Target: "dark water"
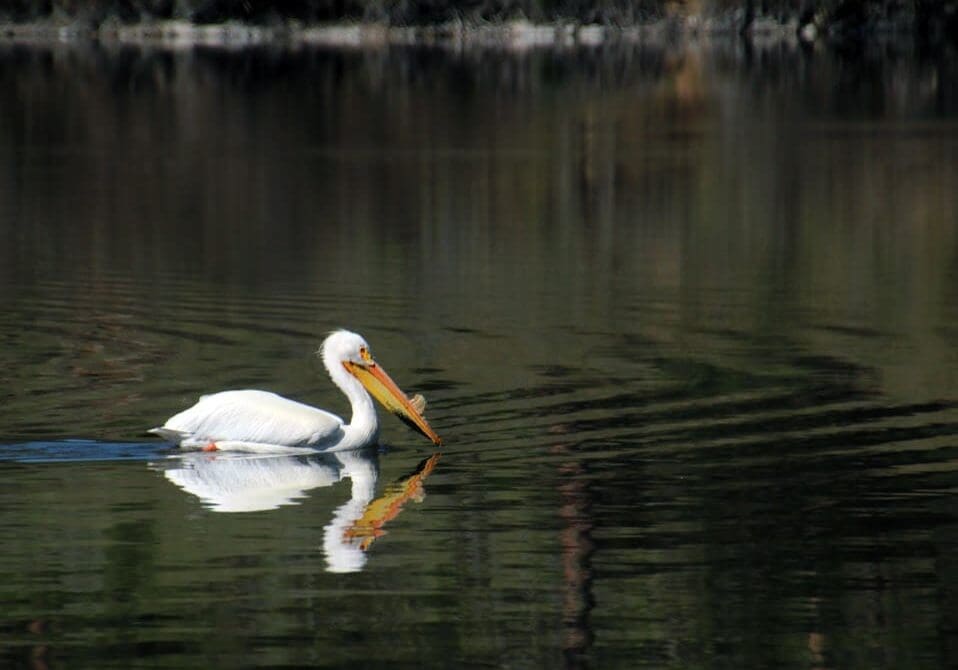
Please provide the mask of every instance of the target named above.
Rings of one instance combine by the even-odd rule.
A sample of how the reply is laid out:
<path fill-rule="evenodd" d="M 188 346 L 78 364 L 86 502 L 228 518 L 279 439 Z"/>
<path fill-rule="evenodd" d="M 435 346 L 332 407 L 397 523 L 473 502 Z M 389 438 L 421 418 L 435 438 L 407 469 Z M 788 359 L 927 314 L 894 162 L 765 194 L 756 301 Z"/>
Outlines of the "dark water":
<path fill-rule="evenodd" d="M 0 666 L 19 668 L 407 667 L 942 668 L 958 663 L 958 83 L 955 56 L 885 48 L 860 51 L 618 48 L 545 54 L 187 50 L 0 47 L 0 547 Z M 428 419 L 446 442 L 437 456 L 425 440 L 386 417 L 381 447 L 363 453 L 269 458 L 181 457 L 142 433 L 205 392 L 232 387 L 263 387 L 345 413 L 313 353 L 326 332 L 340 325 L 362 332 L 398 383 L 429 398 Z"/>

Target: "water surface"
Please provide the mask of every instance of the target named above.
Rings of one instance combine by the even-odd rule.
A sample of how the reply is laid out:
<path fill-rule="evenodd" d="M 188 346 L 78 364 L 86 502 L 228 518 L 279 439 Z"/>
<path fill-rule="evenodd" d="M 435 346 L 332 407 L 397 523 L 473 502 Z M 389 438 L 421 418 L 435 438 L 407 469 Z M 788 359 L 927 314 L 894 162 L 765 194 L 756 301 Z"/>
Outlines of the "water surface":
<path fill-rule="evenodd" d="M 370 52 L 3 47 L 0 51 L 0 565 L 0 660 L 11 667 L 661 667 L 940 668 L 958 658 L 958 529 L 953 501 L 958 480 L 958 355 L 958 102 L 954 58 L 889 48 L 863 51 L 621 48 L 516 54 L 392 49 Z M 341 413 L 347 409 L 313 354 L 325 333 L 340 325 L 360 331 L 397 382 L 429 399 L 428 419 L 445 441 L 439 457 L 421 437 L 385 416 L 381 446 L 357 455 L 243 459 L 178 454 L 143 433 L 205 392 L 236 387 L 267 388 Z"/>

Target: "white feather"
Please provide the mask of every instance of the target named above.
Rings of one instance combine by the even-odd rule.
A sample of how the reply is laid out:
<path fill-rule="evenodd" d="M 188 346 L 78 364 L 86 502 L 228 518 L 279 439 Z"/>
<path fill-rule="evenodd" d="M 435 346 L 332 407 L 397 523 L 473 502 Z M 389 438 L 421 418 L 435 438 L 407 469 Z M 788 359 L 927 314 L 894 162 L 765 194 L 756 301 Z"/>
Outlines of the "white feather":
<path fill-rule="evenodd" d="M 313 446 L 340 440 L 344 423 L 342 419 L 326 411 L 285 398 L 274 393 L 257 390 L 233 390 L 203 396 L 190 408 L 171 417 L 162 428 L 154 429 L 155 433 L 176 439 L 182 446 L 203 446 L 212 441 L 226 441 L 291 446 Z"/>
<path fill-rule="evenodd" d="M 378 433 L 378 418 L 371 398 L 362 385 L 342 364 L 346 361 L 362 364 L 364 355 L 368 357 L 368 345 L 362 337 L 349 331 L 340 330 L 332 333 L 324 341 L 319 353 L 332 380 L 348 398 L 352 411 L 351 421 L 347 424 L 339 417 L 326 411 L 266 391 L 254 390 L 232 390 L 201 396 L 196 404 L 168 419 L 164 425 L 148 431 L 187 448 L 202 448 L 213 442 L 218 450 L 273 452 L 294 449 L 343 450 L 368 445 L 376 440 Z M 424 407 L 424 402 L 417 398 L 415 407 Z"/>

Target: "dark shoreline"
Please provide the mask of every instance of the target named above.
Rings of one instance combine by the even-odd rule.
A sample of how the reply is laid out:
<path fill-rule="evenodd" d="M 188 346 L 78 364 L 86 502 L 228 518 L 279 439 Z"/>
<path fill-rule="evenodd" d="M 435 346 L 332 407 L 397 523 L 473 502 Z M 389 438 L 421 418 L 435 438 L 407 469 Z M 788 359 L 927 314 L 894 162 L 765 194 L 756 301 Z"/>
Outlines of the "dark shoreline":
<path fill-rule="evenodd" d="M 292 24 L 262 26 L 233 22 L 214 24 L 199 24 L 172 20 L 129 24 L 107 23 L 94 27 L 73 23 L 58 24 L 49 22 L 22 24 L 0 24 L 0 43 L 46 43 L 95 41 L 101 43 L 138 44 L 168 47 L 211 46 L 234 47 L 273 45 L 369 48 L 410 45 L 460 47 L 495 47 L 512 50 L 552 47 L 596 46 L 608 43 L 634 43 L 704 37 L 738 36 L 739 32 L 722 23 L 692 24 L 670 20 L 659 21 L 639 26 L 615 27 L 594 24 L 510 22 L 471 25 L 456 23 L 425 26 L 394 26 L 382 23 L 336 23 L 307 26 Z M 796 24 L 769 24 L 750 35 L 783 40 L 797 40 L 799 36 Z"/>
<path fill-rule="evenodd" d="M 895 21 L 879 20 L 853 26 L 818 15 L 806 15 L 804 22 L 794 15 L 786 18 L 747 15 L 743 10 L 731 10 L 711 15 L 679 15 L 623 25 L 569 21 L 532 22 L 523 19 L 491 22 L 457 21 L 419 25 L 396 25 L 381 21 L 342 21 L 308 24 L 293 20 L 260 24 L 237 21 L 202 23 L 172 19 L 123 22 L 113 18 L 95 22 L 59 18 L 26 22 L 0 21 L 0 43 L 32 43 L 95 42 L 109 44 L 138 44 L 172 48 L 196 46 L 219 46 L 233 48 L 273 45 L 360 48 L 408 45 L 458 47 L 490 47 L 514 50 L 592 46 L 614 43 L 643 43 L 741 39 L 762 42 L 811 43 L 866 43 L 896 40 L 943 46 L 955 43 L 951 20 L 934 24 L 934 29 L 919 25 L 912 15 Z"/>

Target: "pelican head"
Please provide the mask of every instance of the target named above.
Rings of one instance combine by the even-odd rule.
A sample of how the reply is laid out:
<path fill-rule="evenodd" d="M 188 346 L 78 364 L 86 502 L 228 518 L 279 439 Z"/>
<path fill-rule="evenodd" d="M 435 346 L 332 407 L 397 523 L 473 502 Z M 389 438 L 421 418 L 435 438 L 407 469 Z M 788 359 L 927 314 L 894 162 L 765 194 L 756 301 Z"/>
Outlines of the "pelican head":
<path fill-rule="evenodd" d="M 368 344 L 362 336 L 346 330 L 338 330 L 330 334 L 324 341 L 319 352 L 326 368 L 334 382 L 344 390 L 354 404 L 355 416 L 355 397 L 351 390 L 356 388 L 354 380 L 359 382 L 362 395 L 370 394 L 388 410 L 428 438 L 436 445 L 441 444 L 441 439 L 433 430 L 417 408 L 377 362 L 373 358 Z"/>

